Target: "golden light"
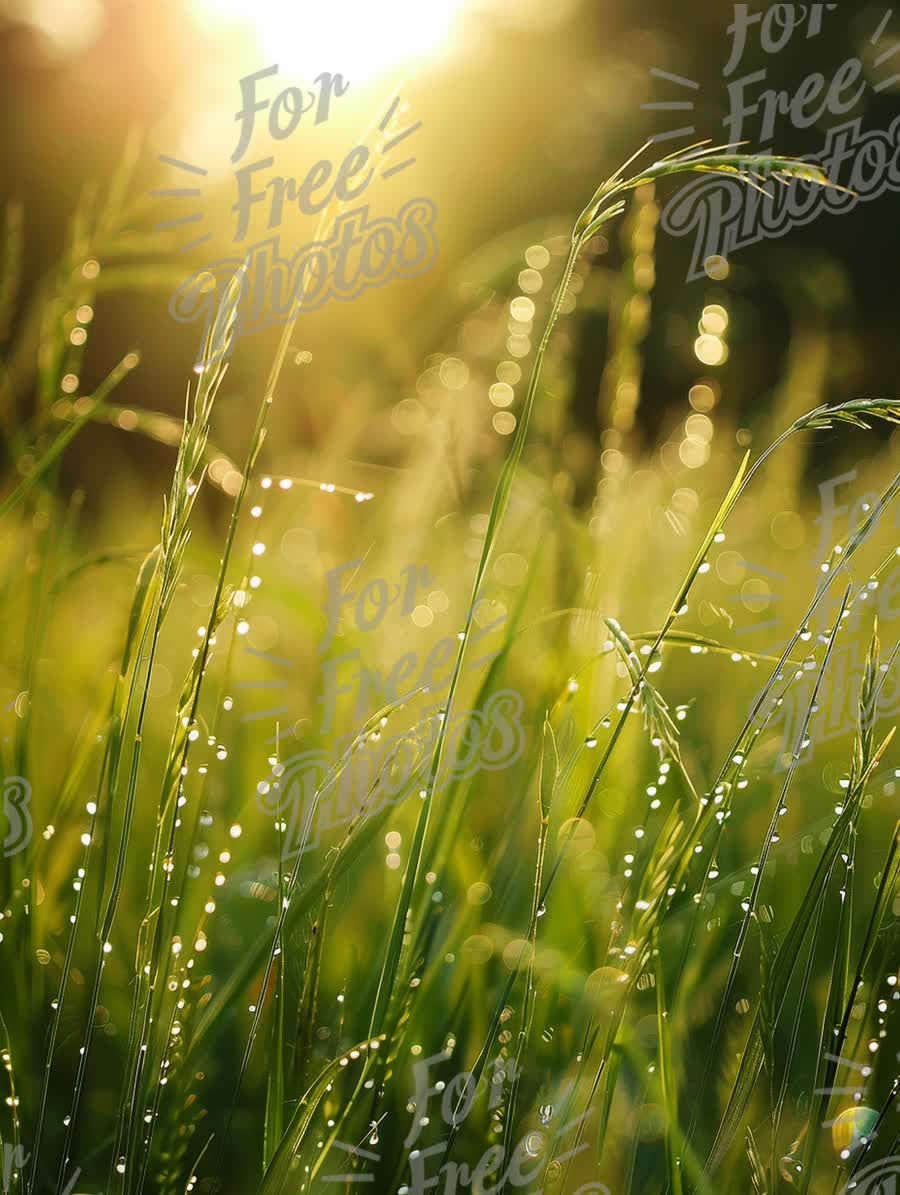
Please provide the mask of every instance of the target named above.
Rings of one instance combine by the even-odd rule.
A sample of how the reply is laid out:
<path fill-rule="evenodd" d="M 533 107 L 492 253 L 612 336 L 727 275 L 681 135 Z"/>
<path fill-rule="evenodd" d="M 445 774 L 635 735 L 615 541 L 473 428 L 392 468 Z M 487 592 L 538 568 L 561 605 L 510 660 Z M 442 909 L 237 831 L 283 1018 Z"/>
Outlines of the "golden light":
<path fill-rule="evenodd" d="M 728 352 L 726 344 L 718 336 L 703 334 L 696 339 L 694 346 L 695 355 L 703 364 L 714 366 L 723 364 L 727 358 Z"/>
<path fill-rule="evenodd" d="M 268 61 L 311 78 L 327 70 L 355 83 L 370 80 L 390 69 L 435 55 L 451 38 L 455 23 L 470 0 L 381 0 L 376 4 L 368 0 L 329 0 L 316 4 L 285 4 L 283 0 L 192 0 L 192 12 L 198 24 L 213 33 L 223 32 L 230 25 L 237 32 L 252 33 L 259 53 Z"/>
<path fill-rule="evenodd" d="M 80 52 L 92 44 L 102 29 L 104 17 L 103 7 L 98 0 L 31 0 L 30 4 L 21 3 L 8 6 L 15 18 L 22 20 L 43 37 L 45 49 L 62 54 Z"/>
<path fill-rule="evenodd" d="M 727 329 L 729 320 L 727 311 L 723 306 L 715 304 L 704 307 L 698 329 L 702 333 L 708 333 L 714 336 L 722 336 Z"/>
<path fill-rule="evenodd" d="M 706 383 L 699 383 L 691 388 L 689 395 L 689 402 L 695 411 L 702 413 L 712 410 L 718 400 L 718 396 L 712 386 Z"/>

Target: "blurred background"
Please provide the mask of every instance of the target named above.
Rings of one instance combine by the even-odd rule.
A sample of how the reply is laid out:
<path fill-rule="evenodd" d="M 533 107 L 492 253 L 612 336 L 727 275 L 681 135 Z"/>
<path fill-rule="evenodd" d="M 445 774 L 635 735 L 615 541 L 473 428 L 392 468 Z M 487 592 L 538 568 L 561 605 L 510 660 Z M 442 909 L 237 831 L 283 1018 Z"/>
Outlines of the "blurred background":
<path fill-rule="evenodd" d="M 684 126 L 697 132 L 663 142 L 666 153 L 704 137 L 727 142 L 730 7 L 554 0 L 437 0 L 426 9 L 397 0 L 369 13 L 361 5 L 336 3 L 288 14 L 280 3 L 202 0 L 147 5 L 86 0 L 4 1 L 0 14 L 4 110 L 13 115 L 3 140 L 0 194 L 24 203 L 25 295 L 53 268 L 84 186 L 110 180 L 132 128 L 144 131 L 133 195 L 147 201 L 129 216 L 128 231 L 141 234 L 134 261 L 171 267 L 157 289 L 136 294 L 126 285 L 98 299 L 86 371 L 93 382 L 129 347 L 140 346 L 145 360 L 129 386 L 154 398 L 152 406 L 177 413 L 198 329 L 158 318 L 180 278 L 236 250 L 229 242 L 240 77 L 277 62 L 280 75 L 259 88 L 266 98 L 329 70 L 350 82 L 327 122 L 316 126 L 306 117 L 292 137 L 276 146 L 275 172 L 300 178 L 320 156 L 338 161 L 398 93 L 407 107 L 397 127 L 423 122 L 410 145 L 415 165 L 365 197 L 393 211 L 411 196 L 427 195 L 438 207 L 436 265 L 418 280 L 396 281 L 358 298 L 349 312 L 333 303 L 301 320 L 296 347 L 314 352 L 314 368 L 289 371 L 273 425 L 298 452 L 345 407 L 329 400 L 358 386 L 385 416 L 370 442 L 374 454 L 396 456 L 398 423 L 422 406 L 414 390 L 428 353 L 460 351 L 472 376 L 485 339 L 464 324 L 501 293 L 515 264 L 506 246 L 525 252 L 530 221 L 564 234 L 597 185 L 646 139 Z M 805 352 L 806 368 L 819 370 L 829 398 L 878 392 L 892 357 L 894 290 L 885 261 L 891 192 L 842 216 L 824 214 L 806 227 L 737 252 L 727 278 L 684 286 L 694 238 L 659 238 L 636 433 L 643 445 L 669 435 L 702 368 L 694 347 L 703 306 L 723 301 L 729 317 L 726 361 L 704 343 L 729 418 L 756 434 L 770 416 L 789 355 L 791 330 L 828 332 L 824 360 Z M 843 62 L 859 54 L 869 85 L 845 119 L 828 110 L 808 129 L 779 113 L 772 142 L 781 153 L 819 153 L 829 128 L 858 116 L 866 129 L 887 129 L 896 115 L 898 81 L 876 91 L 895 72 L 893 60 L 875 63 L 894 35 L 889 26 L 877 51 L 871 43 L 888 10 L 868 3 L 828 11 L 815 38 L 801 25 L 777 55 L 761 51 L 755 25 L 737 75 L 766 68 L 766 86 L 794 93 L 813 71 L 830 82 Z M 614 428 L 604 428 L 602 372 L 610 287 L 623 253 L 616 237 L 572 320 L 574 387 L 563 465 L 569 469 L 599 445 L 618 447 Z M 156 160 L 162 153 L 204 166 L 203 224 L 154 234 L 155 225 L 184 214 L 184 200 L 146 199 L 149 191 L 195 181 Z M 115 452 L 119 465 L 152 468 L 156 457 L 135 439 L 95 430 L 82 439 L 79 462 Z M 257 364 L 270 360 L 277 330 L 253 334 L 233 365 L 239 386 L 251 386 Z M 311 216 L 284 230 L 283 245 L 294 251 L 315 233 Z M 760 114 L 746 118 L 743 134 L 752 150 L 768 148 Z M 235 440 L 252 424 L 251 402 L 232 398 Z M 690 112 L 645 109 L 688 97 Z M 185 255 L 179 249 L 201 231 L 214 238 Z M 265 153 L 265 112 L 254 143 L 257 159 Z M 690 90 L 653 71 L 695 82 Z"/>

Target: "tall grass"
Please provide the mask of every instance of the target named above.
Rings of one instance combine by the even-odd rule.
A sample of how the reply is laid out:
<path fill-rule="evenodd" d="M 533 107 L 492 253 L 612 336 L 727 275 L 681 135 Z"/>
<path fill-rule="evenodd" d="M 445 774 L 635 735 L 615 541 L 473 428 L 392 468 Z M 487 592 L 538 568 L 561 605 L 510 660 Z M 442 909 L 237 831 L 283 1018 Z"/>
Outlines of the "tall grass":
<path fill-rule="evenodd" d="M 131 221 L 126 184 L 134 149 L 99 216 L 87 202 L 54 288 L 5 351 L 6 376 L 35 401 L 21 428 L 7 417 L 8 492 L 0 507 L 4 555 L 28 562 L 5 580 L 2 669 L 15 704 L 15 741 L 1 759 L 33 784 L 34 837 L 0 870 L 0 1038 L 7 1076 L 0 1126 L 12 1191 L 299 1191 L 370 1178 L 378 1192 L 424 1189 L 417 1170 L 476 1189 L 700 1193 L 836 1190 L 896 1150 L 896 905 L 900 858 L 889 708 L 896 653 L 871 622 L 852 727 L 841 741 L 816 743 L 822 708 L 849 684 L 839 653 L 896 559 L 889 528 L 900 480 L 870 445 L 874 425 L 900 422 L 900 399 L 825 402 L 789 422 L 766 451 L 735 456 L 727 440 L 689 484 L 649 456 L 604 497 L 601 529 L 543 467 L 565 414 L 545 372 L 568 353 L 559 335 L 588 254 L 608 227 L 672 175 L 703 170 L 828 186 L 806 163 L 701 145 L 637 170 L 635 157 L 600 186 L 576 222 L 557 269 L 508 450 L 460 470 L 450 454 L 475 442 L 441 421 L 370 505 L 351 502 L 357 485 L 277 485 L 256 470 L 298 322 L 284 328 L 239 470 L 211 444 L 241 296 L 241 272 L 224 289 L 181 419 L 106 402 L 139 362 L 132 351 L 90 397 L 76 397 L 82 367 L 71 340 L 73 313 L 92 303 L 105 250 Z M 792 445 L 842 428 L 881 481 L 881 499 L 816 568 L 791 560 L 791 601 L 803 606 L 780 648 L 738 637 L 722 607 L 736 549 L 772 552 L 767 473 Z M 135 551 L 85 527 L 60 478 L 59 464 L 98 417 L 169 442 L 178 427 L 173 479 L 157 526 L 137 508 L 133 520 L 150 542 L 131 581 Z M 434 588 L 408 617 L 395 612 L 373 633 L 345 623 L 322 665 L 324 570 L 361 556 L 360 583 L 426 554 Z M 373 674 L 414 644 L 422 659 L 436 642 L 442 618 L 453 644 L 443 684 L 341 702 L 333 732 L 316 724 L 327 661 L 352 648 Z M 454 715 L 485 714 L 505 690 L 523 694 L 522 752 L 500 772 L 455 770 Z M 260 719 L 239 704 L 265 666 L 289 671 L 301 719 Z M 396 740 L 342 820 L 321 830 L 355 767 L 391 735 Z M 333 763 L 309 805 L 296 806 L 290 756 L 324 750 Z M 233 478 L 219 546 L 197 505 L 221 461 Z M 321 525 L 334 540 L 304 553 L 300 579 L 264 549 Z M 16 294 L 22 220 L 11 211 L 0 291 L 0 326 Z M 636 332 L 606 374 L 609 393 L 620 367 L 640 398 L 640 337 Z M 326 443 L 297 482 L 353 477 Z M 779 722 L 793 698 L 803 710 L 787 754 L 779 750 Z M 191 594 L 192 569 L 203 569 L 201 628 Z M 279 445 L 269 452 L 274 474 L 289 473 Z M 453 1078 L 467 1071 L 478 1097 Z"/>

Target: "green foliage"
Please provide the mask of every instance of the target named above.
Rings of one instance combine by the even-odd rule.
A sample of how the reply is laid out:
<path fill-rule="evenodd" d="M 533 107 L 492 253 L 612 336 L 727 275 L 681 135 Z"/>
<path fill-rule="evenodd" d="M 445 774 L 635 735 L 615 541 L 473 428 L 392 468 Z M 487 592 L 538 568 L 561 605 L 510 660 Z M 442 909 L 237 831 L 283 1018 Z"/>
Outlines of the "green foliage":
<path fill-rule="evenodd" d="M 635 190 L 688 171 L 829 185 L 808 163 L 693 147 L 627 177 L 628 162 L 599 188 L 576 222 L 492 497 L 477 476 L 433 518 L 419 488 L 432 471 L 400 470 L 375 524 L 348 531 L 305 491 L 299 517 L 326 524 L 347 559 L 378 538 L 373 567 L 396 570 L 396 554 L 426 546 L 453 578 L 440 593 L 455 620 L 452 672 L 437 714 L 420 687 L 357 718 L 350 744 L 311 725 L 322 693 L 315 648 L 321 577 L 272 578 L 271 606 L 306 661 L 297 678 L 310 717 L 299 736 L 278 723 L 273 741 L 231 716 L 245 630 L 253 623 L 263 484 L 255 472 L 296 322 L 284 329 L 240 470 L 210 448 L 241 296 L 243 270 L 225 287 L 179 422 L 150 408 L 136 412 L 129 428 L 175 447 L 174 476 L 157 529 L 135 508 L 133 542 L 158 543 L 150 552 L 71 535 L 59 464 L 91 423 L 126 412 L 105 402 L 137 360 L 131 353 L 90 397 L 55 407 L 71 360 L 70 309 L 86 300 L 80 260 L 123 232 L 128 160 L 101 210 L 86 202 L 38 336 L 34 412 L 9 436 L 10 478 L 0 512 L 4 548 L 34 561 L 3 593 L 8 638 L 1 665 L 17 686 L 14 759 L 33 768 L 35 835 L 27 851 L 0 861 L 0 1045 L 7 1068 L 0 1137 L 30 1154 L 23 1186 L 34 1195 L 65 1190 L 75 1168 L 109 1195 L 220 1189 L 266 1195 L 313 1188 L 341 1170 L 388 1193 L 409 1185 L 410 1149 L 429 1147 L 433 1173 L 465 1164 L 493 1183 L 515 1156 L 536 1185 L 560 1195 L 600 1179 L 613 1191 L 708 1195 L 715 1191 L 829 1191 L 890 1149 L 897 1086 L 890 1071 L 900 853 L 894 783 L 883 779 L 893 732 L 882 724 L 897 648 L 885 654 L 873 629 L 861 678 L 855 729 L 824 770 L 810 761 L 843 639 L 896 555 L 868 560 L 900 485 L 877 455 L 883 495 L 811 578 L 797 560 L 790 580 L 804 604 L 785 645 L 776 652 L 732 644 L 711 585 L 726 535 L 758 546 L 777 512 L 762 486 L 770 456 L 796 435 L 900 422 L 898 399 L 822 404 L 790 424 L 763 454 L 722 452 L 691 485 L 698 515 L 681 535 L 652 533 L 635 502 L 611 502 L 603 534 L 586 533 L 582 509 L 542 479 L 540 448 L 553 436 L 545 374 L 565 352 L 555 338 L 572 282 L 597 231 L 622 214 Z M 526 696 L 524 751 L 501 772 L 454 770 L 467 742 L 452 737 L 453 714 L 468 708 L 483 718 L 493 698 L 511 688 Z M 843 1100 L 833 1093 L 846 1060 L 867 1065 L 880 1128 L 840 1157 L 824 1129 Z M 265 812 L 266 770 L 286 801 L 292 747 L 326 749 L 332 761 L 291 837 L 282 806 Z M 390 732 L 397 736 L 342 824 L 312 853 L 320 823 L 355 767 Z M 199 503 L 211 455 L 232 471 L 223 532 L 202 521 Z M 21 220 L 11 212 L 0 289 L 0 332 L 16 295 Z M 407 648 L 410 620 L 364 637 L 341 631 L 371 661 Z M 481 517 L 473 572 L 462 568 L 454 514 Z M 416 1105 L 415 1065 L 448 1084 L 444 1110 Z M 131 595 L 99 592 L 93 579 L 139 561 Z M 208 571 L 201 627 L 185 591 L 194 558 Z M 493 611 L 508 615 L 488 667 L 474 660 Z M 803 711 L 787 751 L 778 751 L 777 720 L 790 701 Z M 71 614 L 94 620 L 82 659 L 72 645 Z M 464 1070 L 482 1087 L 473 1105 L 449 1080 Z M 83 693 L 77 718 L 53 696 L 61 685 Z M 512 556 L 527 566 L 507 585 L 501 563 Z M 655 463 L 654 485 L 685 492 Z M 159 676 L 184 675 L 169 697 Z"/>

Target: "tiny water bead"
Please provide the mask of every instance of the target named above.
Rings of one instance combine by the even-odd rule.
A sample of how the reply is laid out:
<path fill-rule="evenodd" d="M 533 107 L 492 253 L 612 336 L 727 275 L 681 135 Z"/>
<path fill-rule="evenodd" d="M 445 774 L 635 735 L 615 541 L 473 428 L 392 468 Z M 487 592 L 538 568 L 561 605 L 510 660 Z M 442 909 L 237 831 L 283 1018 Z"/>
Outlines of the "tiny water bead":
<path fill-rule="evenodd" d="M 832 1140 L 834 1148 L 842 1159 L 846 1159 L 867 1143 L 878 1121 L 879 1115 L 875 1109 L 862 1105 L 857 1105 L 844 1110 L 837 1116 L 832 1125 Z"/>

